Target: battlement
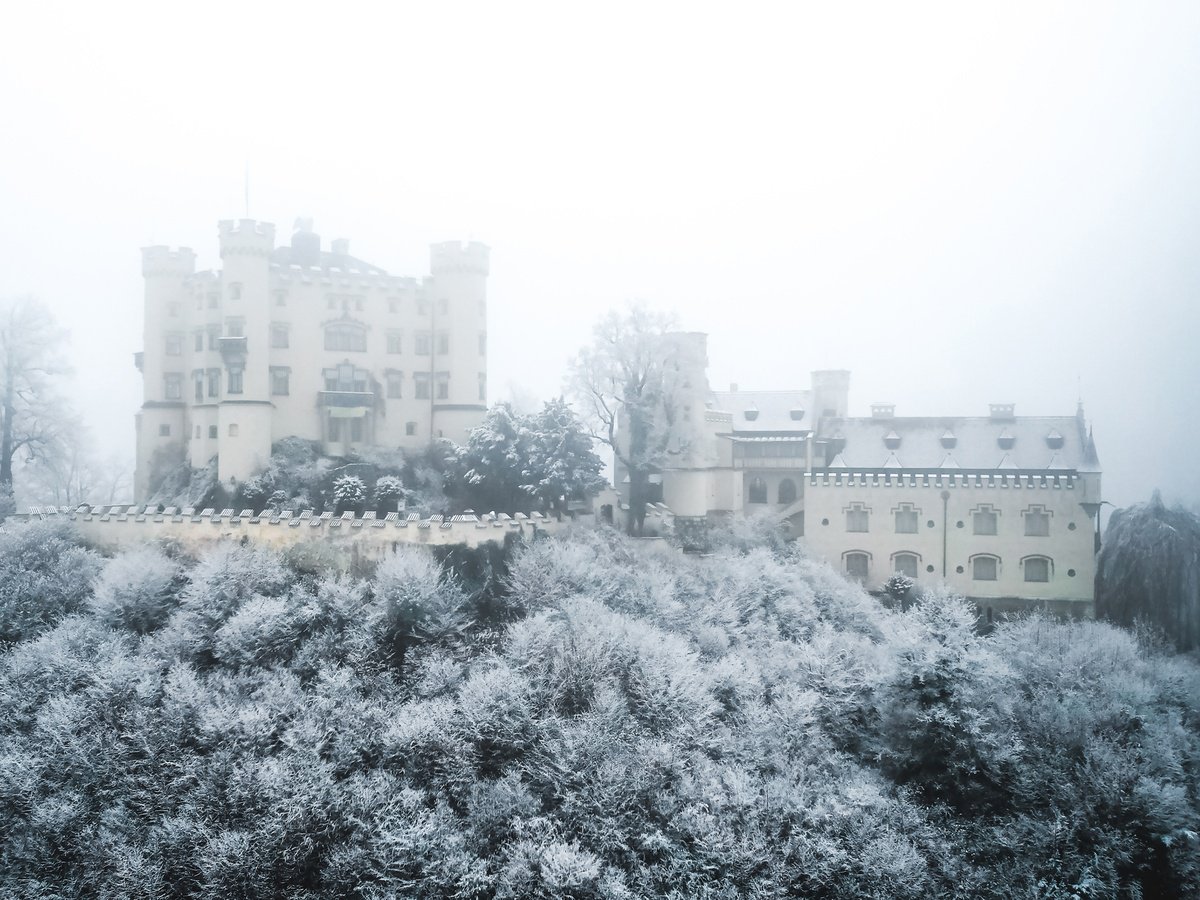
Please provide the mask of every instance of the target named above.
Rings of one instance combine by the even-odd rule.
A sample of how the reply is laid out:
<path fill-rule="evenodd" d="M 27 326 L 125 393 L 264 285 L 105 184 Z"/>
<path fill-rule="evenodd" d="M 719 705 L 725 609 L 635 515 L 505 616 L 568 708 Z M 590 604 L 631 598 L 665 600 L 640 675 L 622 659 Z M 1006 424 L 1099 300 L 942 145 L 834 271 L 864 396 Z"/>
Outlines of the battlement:
<path fill-rule="evenodd" d="M 490 247 L 479 242 L 467 242 L 452 241 L 432 244 L 430 250 L 430 272 L 435 277 L 448 274 L 467 274 L 487 276 L 489 272 Z"/>
<path fill-rule="evenodd" d="M 555 519 L 539 513 L 436 515 L 424 518 L 412 513 L 318 513 L 313 510 L 294 512 L 203 509 L 116 506 L 89 508 L 32 508 L 28 514 L 11 518 L 24 520 L 58 518 L 71 521 L 87 543 L 109 553 L 151 542 L 169 540 L 192 552 L 226 539 L 284 550 L 295 547 L 309 549 L 343 569 L 377 563 L 401 544 L 480 546 L 487 543 L 503 543 L 510 534 L 523 541 L 561 532 L 581 522 L 590 523 L 593 517 Z M 647 506 L 647 518 L 664 522 L 674 518 L 670 510 L 660 503 Z"/>
<path fill-rule="evenodd" d="M 219 232 L 220 252 L 222 260 L 228 255 L 269 255 L 274 248 L 275 227 L 273 223 L 261 222 L 252 219 L 222 220 L 218 223 Z"/>
<path fill-rule="evenodd" d="M 189 248 L 183 247 L 173 250 L 163 244 L 141 248 L 143 276 L 167 275 L 190 276 L 194 274 L 197 254 Z"/>

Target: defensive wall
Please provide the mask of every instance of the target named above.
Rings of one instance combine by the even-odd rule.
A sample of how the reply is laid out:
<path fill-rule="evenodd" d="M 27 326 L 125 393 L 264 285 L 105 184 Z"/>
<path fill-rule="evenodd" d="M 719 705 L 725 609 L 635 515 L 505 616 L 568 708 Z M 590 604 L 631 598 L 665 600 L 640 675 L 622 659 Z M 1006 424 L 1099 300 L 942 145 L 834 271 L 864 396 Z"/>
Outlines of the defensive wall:
<path fill-rule="evenodd" d="M 331 513 L 276 511 L 193 509 L 118 506 L 92 508 L 32 508 L 28 514 L 9 517 L 18 520 L 69 520 L 87 544 L 109 554 L 147 543 L 167 541 L 192 554 L 225 539 L 273 548 L 282 552 L 297 549 L 345 570 L 379 562 L 401 544 L 478 547 L 488 543 L 503 544 L 510 535 L 520 540 L 534 540 L 541 536 L 560 533 L 577 524 L 590 525 L 595 516 L 589 515 L 559 519 L 539 513 L 436 515 L 423 518 L 414 513 Z M 647 506 L 647 524 L 660 530 L 673 518 L 669 508 L 659 504 Z"/>

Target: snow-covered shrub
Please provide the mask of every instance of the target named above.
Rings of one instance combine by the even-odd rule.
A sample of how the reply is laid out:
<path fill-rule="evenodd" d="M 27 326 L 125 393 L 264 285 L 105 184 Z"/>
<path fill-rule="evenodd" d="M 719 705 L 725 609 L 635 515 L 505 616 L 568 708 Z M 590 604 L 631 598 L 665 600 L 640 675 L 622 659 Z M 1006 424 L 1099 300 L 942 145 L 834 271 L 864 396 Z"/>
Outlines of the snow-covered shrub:
<path fill-rule="evenodd" d="M 387 475 L 376 479 L 373 492 L 376 509 L 380 511 L 389 512 L 397 511 L 406 494 L 400 477 Z"/>
<path fill-rule="evenodd" d="M 31 638 L 66 616 L 82 608 L 91 591 L 91 585 L 101 566 L 101 560 L 96 554 L 83 548 L 68 524 L 53 522 L 7 523 L 0 531 L 0 644 Z"/>
<path fill-rule="evenodd" d="M 177 605 L 181 574 L 180 566 L 156 547 L 145 547 L 124 552 L 108 562 L 95 582 L 89 606 L 95 616 L 108 627 L 126 629 L 141 634 L 149 633 L 164 624 L 172 611 Z"/>
<path fill-rule="evenodd" d="M 335 479 L 333 487 L 333 496 L 336 507 L 335 512 L 341 512 L 352 511 L 361 512 L 366 502 L 367 496 L 366 486 L 362 479 L 355 475 L 346 474 Z"/>

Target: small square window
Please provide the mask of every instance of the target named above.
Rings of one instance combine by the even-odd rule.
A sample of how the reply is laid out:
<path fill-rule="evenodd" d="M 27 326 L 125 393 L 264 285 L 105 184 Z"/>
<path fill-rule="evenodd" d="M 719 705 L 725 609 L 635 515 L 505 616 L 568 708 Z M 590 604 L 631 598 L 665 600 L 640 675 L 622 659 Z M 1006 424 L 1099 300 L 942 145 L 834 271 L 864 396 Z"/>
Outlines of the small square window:
<path fill-rule="evenodd" d="M 405 430 L 406 436 L 415 436 L 417 433 L 417 423 L 413 421 L 406 422 Z"/>
<path fill-rule="evenodd" d="M 160 424 L 159 429 L 159 437 L 169 437 L 171 433 L 171 429 L 169 424 Z"/>
<path fill-rule="evenodd" d="M 208 437 L 211 439 L 216 439 L 218 436 L 218 427 L 215 425 L 210 425 L 208 429 Z"/>
<path fill-rule="evenodd" d="M 231 423 L 228 427 L 228 437 L 237 437 L 239 432 L 239 426 L 235 423 Z"/>

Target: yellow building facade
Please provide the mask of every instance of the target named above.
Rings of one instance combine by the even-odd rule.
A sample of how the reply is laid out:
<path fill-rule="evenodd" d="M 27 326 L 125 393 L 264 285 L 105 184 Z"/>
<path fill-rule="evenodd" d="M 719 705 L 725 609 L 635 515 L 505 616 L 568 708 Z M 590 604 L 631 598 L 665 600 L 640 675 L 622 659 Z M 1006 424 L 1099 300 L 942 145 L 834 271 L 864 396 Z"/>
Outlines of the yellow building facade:
<path fill-rule="evenodd" d="M 199 467 L 217 457 L 219 477 L 225 485 L 246 479 L 267 464 L 273 442 L 290 435 L 319 442 L 324 453 L 337 457 L 369 445 L 418 449 L 439 436 L 461 442 L 486 412 L 488 247 L 480 243 L 432 245 L 429 277 L 398 277 L 350 255 L 348 240 L 336 240 L 323 249 L 320 237 L 301 223 L 287 244 L 277 245 L 274 225 L 245 219 L 218 223 L 221 269 L 196 272 L 196 254 L 188 248 L 148 247 L 142 250 L 145 284 L 143 349 L 135 358 L 143 376 L 144 400 L 136 419 L 137 442 L 136 499 L 145 499 L 157 464 L 181 456 Z"/>

